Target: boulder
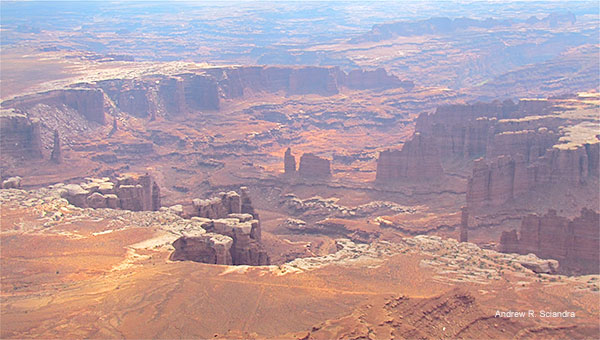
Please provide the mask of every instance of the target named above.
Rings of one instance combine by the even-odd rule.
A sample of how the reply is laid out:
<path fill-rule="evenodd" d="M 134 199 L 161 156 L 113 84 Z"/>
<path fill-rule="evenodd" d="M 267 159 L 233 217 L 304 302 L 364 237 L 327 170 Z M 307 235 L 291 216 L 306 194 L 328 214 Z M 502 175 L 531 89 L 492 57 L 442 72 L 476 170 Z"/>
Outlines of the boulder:
<path fill-rule="evenodd" d="M 2 188 L 7 189 L 12 189 L 10 188 L 19 189 L 21 188 L 21 182 L 22 178 L 18 176 L 14 176 L 7 179 L 2 182 Z"/>

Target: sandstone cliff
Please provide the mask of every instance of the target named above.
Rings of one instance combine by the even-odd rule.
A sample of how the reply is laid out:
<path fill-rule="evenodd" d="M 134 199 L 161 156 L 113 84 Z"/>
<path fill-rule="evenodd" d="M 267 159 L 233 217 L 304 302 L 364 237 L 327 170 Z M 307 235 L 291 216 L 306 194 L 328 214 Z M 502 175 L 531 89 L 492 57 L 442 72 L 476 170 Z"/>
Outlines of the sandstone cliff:
<path fill-rule="evenodd" d="M 63 185 L 61 195 L 69 201 L 73 205 L 84 208 L 103 208 L 120 209 L 136 211 L 146 211 L 159 210 L 160 206 L 160 191 L 159 187 L 151 175 L 126 174 L 112 181 L 108 178 L 91 178 L 87 183 Z"/>
<path fill-rule="evenodd" d="M 102 90 L 90 88 L 70 88 L 68 89 L 56 90 L 20 97 L 2 102 L 2 108 L 14 108 L 18 109 L 22 112 L 26 112 L 33 107 L 39 104 L 45 104 L 54 107 L 58 107 L 65 105 L 75 110 L 89 121 L 93 121 L 102 124 L 106 123 L 104 107 L 104 94 Z"/>
<path fill-rule="evenodd" d="M 441 158 L 438 150 L 432 142 L 433 141 L 416 132 L 412 139 L 406 142 L 401 150 L 387 150 L 380 153 L 377 165 L 377 169 L 376 180 L 382 182 L 391 182 L 401 180 L 416 181 L 439 178 L 443 175 L 443 170 L 441 164 Z"/>
<path fill-rule="evenodd" d="M 284 155 L 284 173 L 287 175 L 291 175 L 296 173 L 296 162 L 295 158 L 292 154 L 291 152 L 291 148 L 287 148 L 287 149 Z"/>
<path fill-rule="evenodd" d="M 580 216 L 570 220 L 564 217 L 558 216 L 556 210 L 549 210 L 547 214 L 541 216 L 532 214 L 523 218 L 519 235 L 514 229 L 510 232 L 503 232 L 500 241 L 500 250 L 504 252 L 525 254 L 533 253 L 542 258 L 552 258 L 558 260 L 563 272 L 573 272 L 583 274 L 596 274 L 600 272 L 600 214 L 588 209 L 582 209 Z"/>
<path fill-rule="evenodd" d="M 3 155 L 8 155 L 12 157 L 26 159 L 37 159 L 42 158 L 42 144 L 40 136 L 40 124 L 38 120 L 28 118 L 24 115 L 17 112 L 11 109 L 3 109 L 0 114 L 0 149 Z"/>
<path fill-rule="evenodd" d="M 589 181 L 593 181 L 598 178 L 599 169 L 597 161 L 598 157 L 599 143 L 595 142 L 569 148 L 552 147 L 545 151 L 542 156 L 535 157 L 536 152 L 529 152 L 529 158 L 519 153 L 514 156 L 502 155 L 491 160 L 479 159 L 474 162 L 473 171 L 467 185 L 467 204 L 473 208 L 502 205 L 537 189 L 548 189 L 554 184 L 568 184 L 575 187 L 585 185 Z"/>
<path fill-rule="evenodd" d="M 298 170 L 299 175 L 304 178 L 311 178 L 318 179 L 329 178 L 331 175 L 330 160 L 319 157 L 311 153 L 306 153 L 301 156 L 299 167 Z"/>
<path fill-rule="evenodd" d="M 261 243 L 262 236 L 260 222 L 249 197 L 247 188 L 242 187 L 239 194 L 234 191 L 220 193 L 216 196 L 208 199 L 194 199 L 192 219 L 201 222 L 203 230 L 195 235 L 184 235 L 173 243 L 176 250 L 171 256 L 171 260 L 189 260 L 206 263 L 234 265 L 268 265 L 270 260 Z"/>

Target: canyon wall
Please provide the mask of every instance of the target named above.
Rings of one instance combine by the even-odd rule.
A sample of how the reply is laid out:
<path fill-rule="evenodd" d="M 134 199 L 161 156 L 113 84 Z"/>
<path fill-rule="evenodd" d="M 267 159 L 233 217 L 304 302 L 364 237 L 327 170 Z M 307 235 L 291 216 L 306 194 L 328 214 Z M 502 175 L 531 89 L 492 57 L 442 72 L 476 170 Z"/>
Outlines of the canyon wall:
<path fill-rule="evenodd" d="M 529 158 L 519 153 L 513 156 L 509 155 L 503 155 L 488 160 L 481 158 L 474 162 L 473 170 L 468 182 L 466 199 L 469 206 L 475 208 L 503 205 L 536 189 L 550 189 L 554 186 L 568 185 L 572 187 L 585 186 L 589 182 L 594 182 L 599 177 L 598 159 L 600 143 L 595 142 L 569 148 L 553 147 L 546 149 L 542 156 L 533 157 L 534 153 L 530 153 Z"/>
<path fill-rule="evenodd" d="M 500 250 L 504 252 L 525 254 L 533 253 L 542 258 L 550 258 L 558 260 L 562 272 L 584 274 L 598 274 L 600 270 L 600 215 L 595 211 L 583 208 L 579 216 L 571 220 L 557 215 L 556 210 L 550 210 L 544 215 L 529 215 L 522 219 L 520 234 L 513 230 L 509 232 L 503 232 L 500 241 Z"/>
<path fill-rule="evenodd" d="M 42 158 L 42 144 L 40 136 L 40 124 L 38 120 L 34 119 L 30 119 L 24 115 L 18 113 L 14 110 L 10 109 L 3 109 L 0 113 L 0 149 L 3 156 L 8 155 L 15 158 L 28 159 L 37 159 Z"/>
<path fill-rule="evenodd" d="M 415 134 L 398 150 L 385 150 L 380 153 L 377 165 L 376 181 L 386 183 L 409 183 L 440 178 L 444 175 L 444 167 L 453 167 L 453 172 L 470 171 L 465 197 L 469 209 L 476 213 L 488 208 L 497 208 L 516 202 L 534 204 L 531 198 L 544 192 L 543 196 L 553 197 L 553 202 L 547 201 L 547 207 L 558 207 L 561 203 L 556 199 L 567 185 L 572 192 L 586 191 L 586 185 L 597 182 L 599 177 L 598 159 L 600 154 L 598 137 L 589 124 L 590 117 L 584 105 L 574 106 L 573 102 L 554 98 L 546 100 L 528 99 L 515 103 L 509 100 L 470 104 L 441 106 L 433 113 L 423 113 L 416 119 Z M 598 195 L 589 194 L 591 202 L 598 202 Z M 582 207 L 579 201 L 576 205 L 575 212 Z M 582 128 L 570 129 L 580 123 Z"/>
<path fill-rule="evenodd" d="M 298 171 L 299 175 L 304 178 L 321 179 L 325 179 L 331 177 L 331 171 L 330 160 L 322 158 L 311 153 L 306 153 L 301 156 Z"/>
<path fill-rule="evenodd" d="M 58 107 L 65 105 L 70 107 L 78 112 L 88 120 L 102 124 L 106 123 L 104 107 L 104 94 L 102 90 L 91 88 L 68 88 L 70 89 L 54 90 L 20 97 L 2 102 L 2 108 L 14 108 L 25 113 L 31 108 L 39 104 L 45 104 L 54 107 Z"/>
<path fill-rule="evenodd" d="M 415 133 L 412 139 L 406 142 L 401 150 L 386 150 L 380 153 L 377 165 L 376 181 L 387 182 L 397 180 L 419 181 L 423 180 L 439 178 L 443 175 L 443 170 L 441 164 L 441 157 L 438 150 L 429 138 L 425 137 L 419 133 Z"/>

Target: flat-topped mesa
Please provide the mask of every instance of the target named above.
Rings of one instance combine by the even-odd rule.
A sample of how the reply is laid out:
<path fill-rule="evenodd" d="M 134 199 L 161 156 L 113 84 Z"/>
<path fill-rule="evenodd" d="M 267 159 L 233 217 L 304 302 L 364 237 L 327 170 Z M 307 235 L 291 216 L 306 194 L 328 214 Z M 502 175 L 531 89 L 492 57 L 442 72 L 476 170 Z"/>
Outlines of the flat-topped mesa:
<path fill-rule="evenodd" d="M 331 171 L 330 160 L 323 158 L 317 156 L 311 153 L 306 153 L 301 156 L 298 172 L 302 178 L 313 179 L 326 179 L 331 177 Z"/>
<path fill-rule="evenodd" d="M 436 179 L 444 175 L 438 150 L 430 138 L 427 138 L 416 132 L 412 139 L 406 142 L 401 150 L 386 150 L 381 152 L 378 159 L 376 179 L 378 182 L 413 181 L 418 181 Z"/>
<path fill-rule="evenodd" d="M 522 219 L 521 229 L 519 234 L 514 230 L 502 233 L 500 241 L 500 251 L 504 252 L 525 254 L 533 253 L 542 258 L 550 258 L 558 260 L 562 271 L 567 273 L 588 274 L 598 274 L 600 270 L 600 215 L 595 211 L 584 208 L 581 212 L 580 216 L 570 220 L 564 217 L 558 216 L 555 210 L 550 210 L 544 215 L 529 215 Z"/>
<path fill-rule="evenodd" d="M 193 210 L 191 217 L 196 217 L 214 219 L 225 218 L 232 214 L 248 214 L 258 220 L 258 215 L 255 211 L 251 201 L 247 187 L 240 187 L 239 194 L 235 191 L 221 192 L 216 196 L 206 199 L 201 199 L 197 198 L 192 200 Z"/>
<path fill-rule="evenodd" d="M 193 216 L 214 219 L 224 218 L 231 214 L 237 214 L 241 213 L 242 202 L 239 194 L 233 191 L 225 193 L 223 191 L 216 196 L 208 199 L 194 199 L 192 202 L 194 209 Z"/>
<path fill-rule="evenodd" d="M 67 88 L 69 89 L 54 90 L 20 97 L 2 102 L 2 108 L 15 108 L 23 112 L 27 112 L 30 109 L 39 104 L 44 104 L 53 107 L 60 108 L 63 104 L 73 109 L 88 120 L 105 125 L 106 121 L 104 108 L 105 104 L 103 91 L 99 89 L 89 88 Z"/>
<path fill-rule="evenodd" d="M 189 260 L 206 263 L 236 265 L 268 265 L 270 260 L 261 243 L 261 227 L 258 216 L 255 212 L 246 187 L 240 187 L 240 195 L 234 191 L 222 192 L 210 199 L 193 199 L 194 210 L 192 219 L 201 222 L 203 229 L 210 233 L 197 236 L 184 235 L 173 244 L 176 249 L 171 258 L 175 260 Z M 229 256 L 216 257 L 217 250 L 213 248 L 212 235 L 221 235 L 232 240 L 227 249 Z M 225 260 L 229 258 L 229 263 Z"/>
<path fill-rule="evenodd" d="M 2 109 L 0 112 L 0 149 L 3 156 L 6 155 L 20 159 L 38 159 L 42 158 L 42 145 L 40 131 L 40 122 L 36 119 L 30 119 L 26 116 L 17 112 L 12 109 Z"/>
<path fill-rule="evenodd" d="M 233 244 L 233 239 L 227 236 L 213 233 L 197 233 L 189 235 L 185 234 L 172 243 L 176 250 L 170 255 L 170 260 L 175 261 L 186 261 L 186 260 L 210 264 L 229 265 L 233 264 L 231 253 L 231 249 Z"/>
<path fill-rule="evenodd" d="M 291 152 L 291 148 L 288 147 L 284 155 L 284 173 L 287 175 L 292 175 L 296 174 L 296 162 L 295 158 L 292 154 Z"/>
<path fill-rule="evenodd" d="M 108 178 L 91 178 L 87 183 L 75 184 L 70 184 L 62 186 L 61 196 L 65 198 L 73 205 L 83 208 L 104 208 L 119 209 L 137 211 L 155 211 L 160 209 L 160 188 L 151 175 L 126 174 L 112 181 Z"/>

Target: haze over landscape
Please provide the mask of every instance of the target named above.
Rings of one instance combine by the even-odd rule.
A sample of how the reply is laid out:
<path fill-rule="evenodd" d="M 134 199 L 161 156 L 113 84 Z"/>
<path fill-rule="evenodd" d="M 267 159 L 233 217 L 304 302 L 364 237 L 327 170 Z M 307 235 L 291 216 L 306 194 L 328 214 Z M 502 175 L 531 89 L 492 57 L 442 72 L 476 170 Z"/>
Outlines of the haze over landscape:
<path fill-rule="evenodd" d="M 265 339 L 600 339 L 600 9 L 597 1 L 372 1 L 199 2 L 1 1 L 0 6 L 0 338 Z"/>

